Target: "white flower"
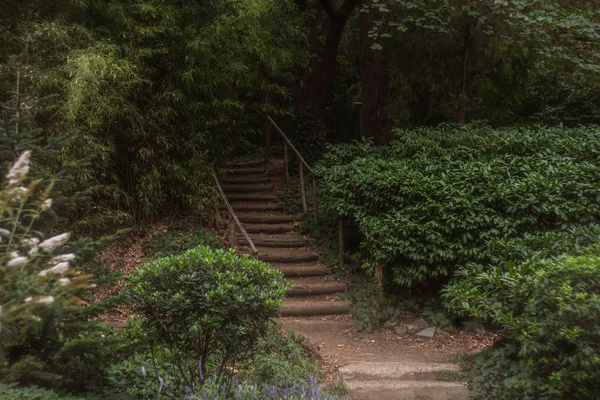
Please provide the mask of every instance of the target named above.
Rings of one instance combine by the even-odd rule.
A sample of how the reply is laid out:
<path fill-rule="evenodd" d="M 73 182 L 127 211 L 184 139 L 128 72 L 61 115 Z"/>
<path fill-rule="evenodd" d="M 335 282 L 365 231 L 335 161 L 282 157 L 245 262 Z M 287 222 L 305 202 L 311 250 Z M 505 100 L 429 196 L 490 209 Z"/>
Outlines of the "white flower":
<path fill-rule="evenodd" d="M 29 151 L 24 152 L 13 166 L 6 177 L 9 181 L 9 185 L 16 184 L 24 175 L 28 173 L 30 161 L 31 152 Z"/>
<path fill-rule="evenodd" d="M 15 202 L 19 201 L 25 197 L 29 191 L 26 187 L 18 186 L 20 187 L 14 187 L 14 186 L 9 188 L 6 192 L 7 193 L 9 197 L 9 201 L 13 201 Z"/>
<path fill-rule="evenodd" d="M 39 244 L 40 248 L 49 253 L 62 246 L 69 240 L 70 233 L 63 233 L 63 234 L 55 236 L 46 240 Z"/>
<path fill-rule="evenodd" d="M 11 232 L 9 230 L 2 228 L 0 228 L 0 236 L 6 236 L 6 237 L 10 236 Z"/>
<path fill-rule="evenodd" d="M 74 254 L 63 254 L 65 255 L 61 255 L 53 257 L 49 262 L 51 264 L 55 264 L 63 262 L 67 262 L 72 260 L 76 257 L 75 256 Z"/>
<path fill-rule="evenodd" d="M 71 282 L 70 279 L 66 278 L 62 278 L 58 280 L 57 283 L 60 286 L 65 286 L 69 284 Z"/>
<path fill-rule="evenodd" d="M 47 210 L 47 209 L 51 208 L 52 204 L 52 199 L 47 199 L 42 203 L 41 207 L 43 210 Z"/>
<path fill-rule="evenodd" d="M 7 263 L 7 267 L 11 267 L 16 268 L 21 267 L 27 264 L 28 260 L 28 258 L 26 257 L 20 256 L 22 257 L 17 257 L 12 259 Z"/>
<path fill-rule="evenodd" d="M 69 265 L 68 262 L 63 262 L 58 264 L 51 268 L 42 271 L 38 274 L 40 277 L 44 277 L 48 275 L 49 274 L 61 274 L 65 272 L 69 269 Z"/>
<path fill-rule="evenodd" d="M 34 297 L 28 297 L 25 301 L 26 303 L 43 304 L 50 304 L 54 302 L 54 297 L 52 296 L 36 296 Z"/>
<path fill-rule="evenodd" d="M 10 257 L 14 259 L 15 258 L 16 258 L 20 257 L 19 253 L 17 251 L 13 251 L 12 253 L 11 251 Z"/>

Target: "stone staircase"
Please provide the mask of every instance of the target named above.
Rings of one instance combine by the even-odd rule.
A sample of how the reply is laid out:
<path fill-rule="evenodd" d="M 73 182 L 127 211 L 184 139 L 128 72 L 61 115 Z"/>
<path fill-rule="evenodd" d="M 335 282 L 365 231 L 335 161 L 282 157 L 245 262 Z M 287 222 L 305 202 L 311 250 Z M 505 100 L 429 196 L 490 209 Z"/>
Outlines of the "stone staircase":
<path fill-rule="evenodd" d="M 347 291 L 346 283 L 334 280 L 330 269 L 318 262 L 319 250 L 310 245 L 310 238 L 297 233 L 305 215 L 299 214 L 286 214 L 275 191 L 274 176 L 269 173 L 269 167 L 263 160 L 250 162 L 229 164 L 229 174 L 221 180 L 221 186 L 228 200 L 258 251 L 257 259 L 270 263 L 274 268 L 280 269 L 291 285 L 281 313 L 283 317 L 346 314 L 350 307 L 350 302 L 337 300 L 338 295 Z M 251 253 L 248 244 L 239 232 L 236 239 L 240 253 Z"/>
<path fill-rule="evenodd" d="M 448 373 L 458 371 L 459 367 L 455 364 L 414 362 L 364 362 L 366 363 L 350 364 L 339 369 L 348 390 L 349 397 L 354 400 L 469 400 L 469 389 L 463 384 L 446 380 Z"/>

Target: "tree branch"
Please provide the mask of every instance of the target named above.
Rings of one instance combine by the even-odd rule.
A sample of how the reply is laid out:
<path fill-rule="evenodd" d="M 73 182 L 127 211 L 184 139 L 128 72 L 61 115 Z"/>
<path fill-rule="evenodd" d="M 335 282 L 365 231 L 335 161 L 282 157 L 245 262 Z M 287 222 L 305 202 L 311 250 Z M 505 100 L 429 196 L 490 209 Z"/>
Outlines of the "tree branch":
<path fill-rule="evenodd" d="M 338 18 L 339 16 L 335 8 L 334 4 L 334 0 L 321 0 L 321 3 L 330 20 L 332 21 Z"/>
<path fill-rule="evenodd" d="M 360 0 L 345 0 L 339 11 L 337 12 L 337 16 L 343 19 L 343 20 L 347 20 L 350 16 L 356 7 L 360 4 Z"/>

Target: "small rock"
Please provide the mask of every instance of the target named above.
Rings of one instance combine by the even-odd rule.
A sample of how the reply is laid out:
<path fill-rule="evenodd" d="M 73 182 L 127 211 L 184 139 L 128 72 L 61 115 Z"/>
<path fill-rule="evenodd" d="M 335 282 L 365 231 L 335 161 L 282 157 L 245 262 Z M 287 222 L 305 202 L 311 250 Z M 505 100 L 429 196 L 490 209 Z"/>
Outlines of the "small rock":
<path fill-rule="evenodd" d="M 429 326 L 429 324 L 422 318 L 421 318 L 412 322 L 411 325 L 414 325 L 418 327 L 418 329 L 422 330 L 428 328 Z"/>
<path fill-rule="evenodd" d="M 415 333 L 421 330 L 418 326 L 410 324 L 406 326 L 408 332 L 411 333 Z"/>
<path fill-rule="evenodd" d="M 429 327 L 415 334 L 418 336 L 421 336 L 426 337 L 433 338 L 435 334 L 436 330 L 436 326 L 431 326 L 433 327 Z"/>
<path fill-rule="evenodd" d="M 397 324 L 397 321 L 389 320 L 391 321 L 386 321 L 383 325 L 383 329 L 384 329 L 388 330 L 393 331 Z"/>
<path fill-rule="evenodd" d="M 397 326 L 394 328 L 396 333 L 400 335 L 406 334 L 407 332 L 407 327 L 403 325 L 399 325 L 401 326 Z"/>

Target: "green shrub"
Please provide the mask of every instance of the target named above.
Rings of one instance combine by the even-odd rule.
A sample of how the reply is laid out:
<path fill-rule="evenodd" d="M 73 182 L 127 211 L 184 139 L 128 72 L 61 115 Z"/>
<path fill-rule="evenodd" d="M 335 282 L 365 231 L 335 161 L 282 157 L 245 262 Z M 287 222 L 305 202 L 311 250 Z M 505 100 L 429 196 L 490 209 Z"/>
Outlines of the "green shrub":
<path fill-rule="evenodd" d="M 282 331 L 281 324 L 273 324 L 267 335 L 259 340 L 251 356 L 245 362 L 240 365 L 240 377 L 245 378 L 259 384 L 271 383 L 276 379 L 307 385 L 312 377 L 321 375 L 316 362 L 314 353 L 310 351 L 309 344 L 303 336 L 295 334 L 292 330 Z"/>
<path fill-rule="evenodd" d="M 562 231 L 600 222 L 600 164 L 600 144 L 598 127 L 569 129 L 537 127 L 520 127 L 495 130 L 487 126 L 471 125 L 458 127 L 445 125 L 437 128 L 425 128 L 408 131 L 396 130 L 396 137 L 389 148 L 374 148 L 369 142 L 332 146 L 326 158 L 317 168 L 324 191 L 321 205 L 324 210 L 356 221 L 362 234 L 361 250 L 364 268 L 373 268 L 376 261 L 384 265 L 395 283 L 406 286 L 418 284 L 437 286 L 447 280 L 457 266 L 470 262 L 486 263 L 498 256 L 489 241 L 500 238 L 519 238 L 525 235 Z"/>
<path fill-rule="evenodd" d="M 182 377 L 186 386 L 195 387 L 198 381 L 198 360 L 204 370 L 207 363 L 214 362 L 218 364 L 218 374 L 224 373 L 227 366 L 239 361 L 248 355 L 261 337 L 267 332 L 271 319 L 278 316 L 287 288 L 280 271 L 270 269 L 267 264 L 247 256 L 239 257 L 232 251 L 216 250 L 202 245 L 183 254 L 158 259 L 143 266 L 128 278 L 127 290 L 136 310 L 144 317 L 143 330 L 146 341 L 163 345 L 176 354 L 175 361 L 180 369 L 185 370 Z"/>
<path fill-rule="evenodd" d="M 520 263 L 505 264 L 503 270 L 477 271 L 472 268 L 467 271 L 445 293 L 448 305 L 471 316 L 483 316 L 502 327 L 505 341 L 480 356 L 473 365 L 472 384 L 477 399 L 593 399 L 600 390 L 600 244 L 580 255 L 545 259 L 534 258 Z"/>

